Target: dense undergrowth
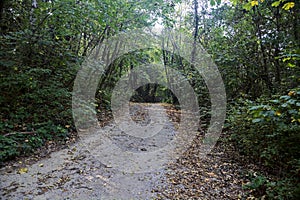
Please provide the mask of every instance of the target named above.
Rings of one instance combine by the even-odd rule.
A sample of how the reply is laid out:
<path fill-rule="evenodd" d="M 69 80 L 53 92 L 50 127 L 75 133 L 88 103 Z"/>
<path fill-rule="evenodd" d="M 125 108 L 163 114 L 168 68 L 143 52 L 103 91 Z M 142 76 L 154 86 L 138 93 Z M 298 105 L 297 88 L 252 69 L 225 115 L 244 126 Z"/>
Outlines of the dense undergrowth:
<path fill-rule="evenodd" d="M 268 98 L 261 98 L 255 101 L 245 100 L 240 99 L 240 101 L 235 103 L 232 107 L 228 122 L 230 124 L 231 140 L 235 145 L 237 151 L 249 158 L 249 162 L 253 162 L 261 167 L 262 170 L 260 174 L 256 173 L 250 175 L 251 182 L 243 186 L 257 197 L 263 197 L 267 199 L 299 199 L 300 195 L 300 185 L 299 181 L 300 171 L 300 148 L 299 144 L 300 138 L 300 87 L 298 87 L 287 91 L 287 93 L 281 96 L 278 95 L 272 96 L 271 100 L 265 100 Z"/>

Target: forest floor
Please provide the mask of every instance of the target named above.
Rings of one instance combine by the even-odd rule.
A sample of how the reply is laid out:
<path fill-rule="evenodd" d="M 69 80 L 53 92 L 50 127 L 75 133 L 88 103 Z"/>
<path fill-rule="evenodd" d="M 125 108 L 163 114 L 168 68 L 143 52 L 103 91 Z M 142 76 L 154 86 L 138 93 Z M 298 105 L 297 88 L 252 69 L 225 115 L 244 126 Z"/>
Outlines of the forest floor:
<path fill-rule="evenodd" d="M 199 147 L 202 141 L 200 133 L 182 157 L 164 164 L 162 168 L 147 172 L 139 173 L 119 170 L 103 162 L 96 155 L 101 142 L 98 138 L 99 131 L 93 132 L 87 134 L 78 141 L 56 152 L 52 152 L 49 156 L 30 163 L 17 161 L 0 169 L 0 195 L 1 199 L 245 199 L 247 195 L 242 186 L 249 181 L 247 177 L 248 171 L 256 167 L 243 165 L 233 147 L 221 141 L 227 139 L 224 135 L 212 151 L 205 158 L 200 158 Z M 101 129 L 102 133 L 110 134 L 117 144 L 122 146 L 122 150 L 139 153 L 150 152 L 156 147 L 161 147 L 171 141 L 176 133 L 176 124 L 179 120 L 179 111 L 168 105 L 163 105 L 169 117 L 159 134 L 149 139 L 135 138 L 124 133 L 115 123 L 111 122 Z M 141 125 L 149 123 L 148 108 L 163 107 L 152 104 L 132 104 L 130 108 L 130 114 L 133 120 Z"/>

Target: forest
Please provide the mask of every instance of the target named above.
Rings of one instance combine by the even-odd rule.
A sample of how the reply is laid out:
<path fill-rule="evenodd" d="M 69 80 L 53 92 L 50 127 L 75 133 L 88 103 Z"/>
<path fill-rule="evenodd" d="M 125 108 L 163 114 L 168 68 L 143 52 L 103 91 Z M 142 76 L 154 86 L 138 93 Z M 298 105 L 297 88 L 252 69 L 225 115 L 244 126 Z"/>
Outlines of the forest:
<path fill-rule="evenodd" d="M 88 57 L 94 53 L 98 46 L 104 44 L 106 40 L 115 36 L 137 30 L 172 30 L 176 34 L 183 34 L 202 47 L 217 67 L 222 79 L 226 93 L 226 117 L 221 136 L 216 146 L 220 148 L 230 149 L 229 157 L 244 167 L 243 177 L 246 181 L 240 184 L 242 192 L 239 197 L 219 196 L 199 196 L 197 182 L 193 184 L 184 182 L 185 178 L 179 180 L 171 179 L 171 185 L 186 184 L 186 190 L 173 191 L 163 195 L 162 199 L 253 199 L 300 199 L 300 193 L 300 13 L 300 2 L 293 0 L 115 0 L 0 0 L 0 70 L 0 167 L 4 168 L 34 156 L 39 160 L 52 152 L 59 151 L 80 140 L 73 116 L 72 105 L 72 97 L 77 74 Z M 204 124 L 200 129 L 207 130 L 212 115 L 211 111 L 212 105 L 210 92 L 206 80 L 188 60 L 176 53 L 178 47 L 169 40 L 164 41 L 165 48 L 150 48 L 131 51 L 113 60 L 104 71 L 95 89 L 95 113 L 101 126 L 106 126 L 112 119 L 111 101 L 114 96 L 113 90 L 122 77 L 141 65 L 147 64 L 162 65 L 167 75 L 175 70 L 183 75 L 196 94 L 201 120 Z M 136 89 L 129 101 L 136 103 L 158 103 L 170 106 L 172 110 L 180 111 L 180 100 L 172 90 L 177 87 L 180 80 L 171 77 L 167 86 L 153 83 L 146 84 Z M 20 168 L 18 164 L 17 170 L 19 174 L 26 173 L 28 166 Z M 195 169 L 196 164 L 188 160 L 190 154 L 185 154 L 188 163 Z M 117 47 L 111 50 L 110 54 L 115 54 Z"/>

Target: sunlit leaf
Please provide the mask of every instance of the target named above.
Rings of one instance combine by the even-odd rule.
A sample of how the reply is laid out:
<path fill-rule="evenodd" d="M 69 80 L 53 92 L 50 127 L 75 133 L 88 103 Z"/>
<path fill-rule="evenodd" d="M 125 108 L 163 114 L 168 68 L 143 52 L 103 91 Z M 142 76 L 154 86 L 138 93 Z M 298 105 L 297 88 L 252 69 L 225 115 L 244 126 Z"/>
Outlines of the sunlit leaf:
<path fill-rule="evenodd" d="M 276 110 L 275 115 L 280 116 L 281 116 L 281 114 L 278 110 L 277 112 Z"/>
<path fill-rule="evenodd" d="M 272 7 L 278 7 L 279 6 L 281 1 L 276 1 L 272 3 Z"/>
<path fill-rule="evenodd" d="M 244 9 L 248 11 L 251 10 L 252 6 L 250 1 L 249 3 L 248 3 L 244 5 L 243 6 Z"/>
<path fill-rule="evenodd" d="M 236 4 L 240 1 L 238 0 L 231 0 L 231 1 L 233 5 L 238 5 Z"/>
<path fill-rule="evenodd" d="M 257 5 L 258 5 L 258 1 L 251 1 L 251 6 L 253 7 Z"/>
<path fill-rule="evenodd" d="M 285 6 L 281 7 L 286 10 L 288 10 L 294 7 L 295 5 L 295 3 L 293 2 L 289 2 L 283 5 Z"/>
<path fill-rule="evenodd" d="M 296 65 L 291 63 L 286 64 L 288 65 L 288 67 L 292 68 L 296 67 Z"/>
<path fill-rule="evenodd" d="M 284 58 L 283 61 L 283 62 L 287 61 L 291 59 L 291 57 L 286 57 L 288 58 Z"/>

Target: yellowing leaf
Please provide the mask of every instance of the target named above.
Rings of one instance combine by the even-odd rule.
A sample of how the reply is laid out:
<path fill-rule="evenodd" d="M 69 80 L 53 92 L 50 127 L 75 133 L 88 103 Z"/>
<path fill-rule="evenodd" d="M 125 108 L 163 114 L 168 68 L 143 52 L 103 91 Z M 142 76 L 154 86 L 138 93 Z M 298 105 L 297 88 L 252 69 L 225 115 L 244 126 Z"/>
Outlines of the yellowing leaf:
<path fill-rule="evenodd" d="M 281 116 L 281 113 L 278 111 L 277 110 L 275 114 L 278 116 Z"/>
<path fill-rule="evenodd" d="M 251 6 L 253 7 L 257 5 L 258 5 L 258 1 L 251 1 Z"/>
<path fill-rule="evenodd" d="M 285 6 L 281 7 L 286 10 L 288 10 L 294 7 L 295 5 L 295 3 L 293 2 L 289 2 L 283 5 Z"/>
<path fill-rule="evenodd" d="M 28 172 L 28 168 L 20 168 L 18 172 L 20 173 L 18 174 L 23 174 Z"/>
<path fill-rule="evenodd" d="M 272 7 L 278 7 L 280 5 L 280 1 L 276 1 L 272 3 Z"/>
<path fill-rule="evenodd" d="M 300 118 L 296 119 L 293 117 L 291 117 L 292 121 L 290 122 L 299 122 L 300 124 Z"/>
<path fill-rule="evenodd" d="M 295 91 L 289 91 L 288 96 L 293 96 L 297 93 Z"/>

